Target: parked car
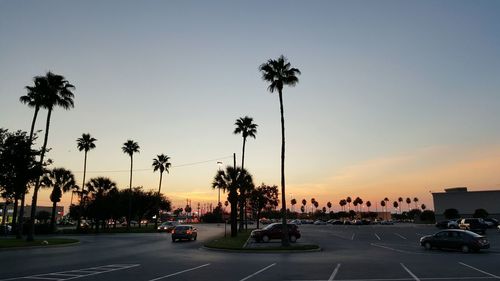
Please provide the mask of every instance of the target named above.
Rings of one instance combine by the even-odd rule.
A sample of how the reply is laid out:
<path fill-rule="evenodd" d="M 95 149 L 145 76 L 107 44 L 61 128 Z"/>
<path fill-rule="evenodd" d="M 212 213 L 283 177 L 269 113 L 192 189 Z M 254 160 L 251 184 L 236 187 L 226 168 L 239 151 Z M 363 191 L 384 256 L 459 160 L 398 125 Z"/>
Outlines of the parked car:
<path fill-rule="evenodd" d="M 450 220 L 447 220 L 436 222 L 435 226 L 438 228 L 443 229 L 458 229 L 459 227 L 459 221 L 462 219 L 454 219 Z"/>
<path fill-rule="evenodd" d="M 295 219 L 297 220 L 294 220 L 290 221 L 290 223 L 298 225 L 301 225 L 302 224 L 301 220 Z"/>
<path fill-rule="evenodd" d="M 454 229 L 450 229 L 437 232 L 433 235 L 429 235 L 425 236 L 420 239 L 420 243 L 425 249 L 429 250 L 433 248 L 444 249 L 459 249 L 463 252 L 475 251 L 479 251 L 481 249 L 488 249 L 490 246 L 489 242 L 487 238 L 478 234 L 467 230 Z"/>
<path fill-rule="evenodd" d="M 329 223 L 333 225 L 339 225 L 343 224 L 343 221 L 339 220 L 332 219 L 326 222 Z"/>
<path fill-rule="evenodd" d="M 196 240 L 197 238 L 197 229 L 191 225 L 178 225 L 173 229 L 171 239 L 172 237 L 172 242 L 175 242 L 177 240 Z"/>
<path fill-rule="evenodd" d="M 394 223 L 393 221 L 389 220 L 384 220 L 379 223 L 382 225 L 393 225 Z"/>
<path fill-rule="evenodd" d="M 282 233 L 283 227 L 281 223 L 273 223 L 268 225 L 262 229 L 256 229 L 251 232 L 251 237 L 257 242 L 263 241 L 264 242 L 268 242 L 272 239 L 282 239 Z M 287 224 L 288 228 L 289 241 L 293 243 L 302 236 L 301 235 L 297 225 L 295 224 Z"/>
<path fill-rule="evenodd" d="M 488 226 L 490 228 L 495 228 L 499 225 L 499 221 L 497 219 L 493 218 L 488 218 L 484 219 L 484 221 Z"/>
<path fill-rule="evenodd" d="M 316 220 L 315 222 L 314 220 L 314 225 L 326 225 L 327 223 L 325 221 L 321 220 Z"/>
<path fill-rule="evenodd" d="M 484 219 L 476 218 L 465 218 L 460 221 L 459 226 L 460 229 L 467 230 L 478 233 L 485 234 L 488 227 L 488 225 L 482 220 Z"/>
<path fill-rule="evenodd" d="M 178 222 L 174 221 L 166 221 L 168 222 L 164 222 L 157 227 L 158 232 L 164 232 L 171 233 L 178 224 Z"/>
<path fill-rule="evenodd" d="M 11 233 L 12 229 L 11 225 L 0 225 L 0 234 L 7 234 Z"/>

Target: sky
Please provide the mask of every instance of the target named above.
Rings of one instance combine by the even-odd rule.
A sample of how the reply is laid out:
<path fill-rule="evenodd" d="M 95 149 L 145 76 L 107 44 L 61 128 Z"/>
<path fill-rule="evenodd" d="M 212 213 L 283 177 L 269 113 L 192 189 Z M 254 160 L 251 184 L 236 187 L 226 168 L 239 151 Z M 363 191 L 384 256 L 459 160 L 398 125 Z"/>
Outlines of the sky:
<path fill-rule="evenodd" d="M 246 142 L 245 165 L 257 184 L 279 185 L 281 132 L 278 95 L 269 93 L 258 69 L 259 65 L 282 54 L 302 72 L 296 87 L 283 89 L 286 135 L 286 200 L 316 198 L 322 207 L 330 200 L 338 212 L 340 199 L 358 196 L 374 205 L 385 197 L 393 201 L 398 197 L 416 197 L 432 209 L 432 192 L 443 191 L 445 187 L 465 186 L 472 190 L 500 189 L 500 7 L 500 1 L 121 1 L 0 0 L 0 128 L 29 131 L 34 111 L 18 101 L 34 77 L 50 71 L 62 75 L 75 86 L 75 108 L 67 111 L 58 108 L 53 112 L 48 145 L 52 149 L 48 154 L 56 166 L 72 170 L 79 185 L 83 175 L 83 153 L 76 148 L 76 139 L 87 132 L 97 139 L 96 148 L 88 153 L 87 179 L 99 176 L 110 177 L 121 188 L 128 188 L 130 159 L 120 148 L 129 138 L 140 144 L 140 153 L 134 155 L 133 185 L 149 190 L 158 188 L 159 174 L 152 171 L 152 159 L 161 152 L 171 157 L 172 169 L 163 178 L 162 191 L 176 206 L 183 207 L 188 197 L 194 203 L 217 203 L 217 192 L 210 187 L 220 161 L 230 166 L 233 152 L 241 162 L 242 136 L 233 134 L 236 118 L 250 115 L 258 126 L 257 137 Z M 40 192 L 39 205 L 50 205 L 49 190 Z M 43 130 L 47 112 L 40 112 L 36 129 Z M 62 204 L 68 206 L 71 195 L 65 193 Z"/>

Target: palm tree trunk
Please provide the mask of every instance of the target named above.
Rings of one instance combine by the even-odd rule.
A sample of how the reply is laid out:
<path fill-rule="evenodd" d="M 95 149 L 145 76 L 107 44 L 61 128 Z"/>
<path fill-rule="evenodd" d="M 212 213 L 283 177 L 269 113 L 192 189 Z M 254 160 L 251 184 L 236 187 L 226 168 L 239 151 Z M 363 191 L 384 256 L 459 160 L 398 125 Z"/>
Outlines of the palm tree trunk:
<path fill-rule="evenodd" d="M 51 217 L 51 228 L 52 232 L 55 232 L 56 222 L 56 208 L 57 202 L 53 202 Z"/>
<path fill-rule="evenodd" d="M 34 241 L 35 221 L 36 211 L 37 199 L 38 191 L 40 187 L 40 181 L 42 174 L 36 180 L 35 188 L 34 186 L 31 208 L 30 220 L 29 227 L 27 241 Z M 43 162 L 46 150 L 50 125 L 50 119 L 52 111 L 52 108 L 49 108 L 47 116 L 45 135 L 41 153 L 39 166 L 40 172 L 42 172 L 43 166 Z"/>
<path fill-rule="evenodd" d="M 83 198 L 84 193 L 85 183 L 86 171 L 87 153 L 89 151 L 85 150 L 84 155 L 84 168 L 82 184 L 82 188 L 80 196 L 79 213 L 77 223 L 77 229 L 80 229 L 81 220 L 83 209 L 83 202 L 84 196 Z"/>
<path fill-rule="evenodd" d="M 160 194 L 161 190 L 162 176 L 162 172 L 160 172 L 160 177 L 158 193 L 157 212 L 155 222 L 155 228 L 156 230 L 158 226 L 158 222 L 160 214 L 160 206 L 161 196 Z"/>
<path fill-rule="evenodd" d="M 231 223 L 231 237 L 236 237 L 237 235 L 237 200 L 232 201 L 234 202 L 230 202 L 231 206 L 231 213 L 230 217 Z"/>
<path fill-rule="evenodd" d="M 282 202 L 282 209 L 281 211 L 282 215 L 283 233 L 282 242 L 282 246 L 289 246 L 288 228 L 287 225 L 286 211 L 285 180 L 285 132 L 284 115 L 283 104 L 282 93 L 282 89 L 278 89 L 279 91 L 280 110 L 281 116 L 281 129 L 282 133 L 281 156 L 281 184 L 282 188 L 281 192 Z"/>
<path fill-rule="evenodd" d="M 132 204 L 132 179 L 133 161 L 133 157 L 131 154 L 131 159 L 130 174 L 129 191 L 129 198 L 128 213 L 127 226 L 127 230 L 130 231 L 131 210 Z"/>
<path fill-rule="evenodd" d="M 22 193 L 21 199 L 17 224 L 16 239 L 22 239 L 23 230 L 24 226 L 24 212 L 25 208 L 24 207 L 25 203 L 25 199 L 26 193 L 24 193 L 23 195 Z M 14 211 L 17 211 L 17 201 L 16 204 Z"/>

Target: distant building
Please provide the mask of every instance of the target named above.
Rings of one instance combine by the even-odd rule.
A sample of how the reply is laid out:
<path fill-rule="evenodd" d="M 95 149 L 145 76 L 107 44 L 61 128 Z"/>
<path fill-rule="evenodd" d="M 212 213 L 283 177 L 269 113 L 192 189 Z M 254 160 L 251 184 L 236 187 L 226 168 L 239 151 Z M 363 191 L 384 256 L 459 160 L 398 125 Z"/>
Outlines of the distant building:
<path fill-rule="evenodd" d="M 436 220 L 444 220 L 444 210 L 453 208 L 458 210 L 459 214 L 463 217 L 472 217 L 476 209 L 485 209 L 490 215 L 492 217 L 500 219 L 500 190 L 474 191 L 468 191 L 466 187 L 445 188 L 445 192 L 434 192 L 432 193 L 436 217 Z"/>

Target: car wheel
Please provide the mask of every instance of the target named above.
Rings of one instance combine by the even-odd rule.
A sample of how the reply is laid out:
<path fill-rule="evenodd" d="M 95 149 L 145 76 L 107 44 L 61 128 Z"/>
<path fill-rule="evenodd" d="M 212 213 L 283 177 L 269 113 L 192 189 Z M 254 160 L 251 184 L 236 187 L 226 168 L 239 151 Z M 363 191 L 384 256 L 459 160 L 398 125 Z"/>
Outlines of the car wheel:
<path fill-rule="evenodd" d="M 194 238 L 194 240 L 197 240 L 197 235 L 195 235 Z"/>
<path fill-rule="evenodd" d="M 173 244 L 176 240 L 177 239 L 172 238 L 172 242 Z"/>
<path fill-rule="evenodd" d="M 432 248 L 432 246 L 430 242 L 425 242 L 424 244 L 424 248 L 427 250 L 431 250 Z"/>
<path fill-rule="evenodd" d="M 291 235 L 289 240 L 290 240 L 291 243 L 295 243 L 297 240 L 297 239 L 295 235 Z"/>
<path fill-rule="evenodd" d="M 266 243 L 269 242 L 270 238 L 269 240 L 269 236 L 265 235 L 262 237 L 262 241 Z"/>
<path fill-rule="evenodd" d="M 461 249 L 463 253 L 468 253 L 470 250 L 469 246 L 467 245 L 462 245 Z"/>

